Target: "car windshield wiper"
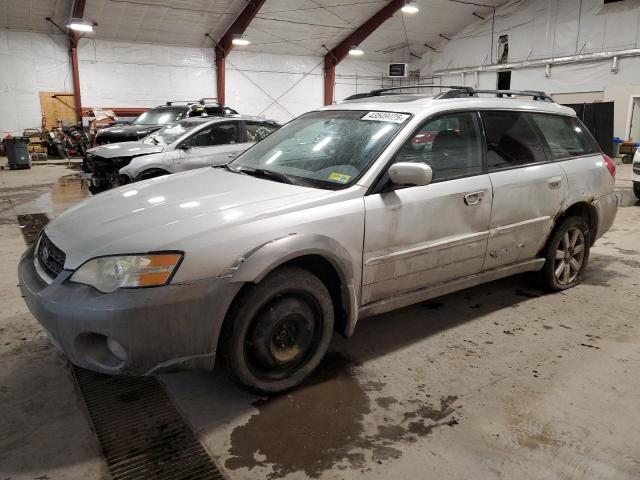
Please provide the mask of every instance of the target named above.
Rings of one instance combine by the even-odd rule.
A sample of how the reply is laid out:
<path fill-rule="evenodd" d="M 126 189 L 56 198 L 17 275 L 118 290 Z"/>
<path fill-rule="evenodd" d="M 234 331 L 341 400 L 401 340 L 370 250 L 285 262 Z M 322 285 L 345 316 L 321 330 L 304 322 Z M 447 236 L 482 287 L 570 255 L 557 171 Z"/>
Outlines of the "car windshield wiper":
<path fill-rule="evenodd" d="M 155 145 L 158 145 L 160 143 L 158 139 L 154 136 L 156 135 L 152 135 L 148 138 L 153 141 Z"/>
<path fill-rule="evenodd" d="M 296 184 L 290 177 L 282 173 L 276 171 L 259 168 L 251 169 L 241 168 L 237 171 L 253 176 L 265 178 L 269 178 L 282 183 L 292 184 Z"/>

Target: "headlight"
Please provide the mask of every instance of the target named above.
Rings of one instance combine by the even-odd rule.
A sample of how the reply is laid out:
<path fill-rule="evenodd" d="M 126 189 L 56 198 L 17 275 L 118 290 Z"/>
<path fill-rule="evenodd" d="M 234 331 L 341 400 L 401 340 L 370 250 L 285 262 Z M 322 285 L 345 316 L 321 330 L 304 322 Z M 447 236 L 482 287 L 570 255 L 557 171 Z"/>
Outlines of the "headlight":
<path fill-rule="evenodd" d="M 147 287 L 164 285 L 168 282 L 183 257 L 181 253 L 161 253 L 153 254 L 102 257 L 93 259 L 85 263 L 69 279 L 74 282 L 90 285 L 104 293 L 109 293 L 121 288 Z"/>

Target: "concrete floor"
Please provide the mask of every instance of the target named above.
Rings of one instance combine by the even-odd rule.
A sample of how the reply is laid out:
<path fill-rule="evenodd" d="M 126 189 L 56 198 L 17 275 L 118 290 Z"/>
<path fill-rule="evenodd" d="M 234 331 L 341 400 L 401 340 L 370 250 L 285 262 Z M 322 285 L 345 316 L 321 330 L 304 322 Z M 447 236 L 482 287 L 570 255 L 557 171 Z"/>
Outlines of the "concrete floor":
<path fill-rule="evenodd" d="M 619 166 L 617 187 L 623 203 L 613 228 L 594 248 L 584 284 L 565 292 L 547 295 L 535 289 L 525 276 L 502 280 L 361 322 L 351 340 L 335 338 L 326 361 L 303 387 L 274 399 L 257 398 L 231 385 L 222 373 L 210 374 L 191 372 L 162 376 L 161 381 L 210 454 L 230 479 L 282 478 L 367 479 L 463 478 L 572 479 L 640 479 L 640 379 L 636 369 L 640 367 L 640 209 L 631 192 L 630 165 Z M 28 171 L 0 171 L 0 300 L 0 418 L 4 419 L 0 444 L 0 479 L 89 479 L 109 477 L 63 355 L 54 350 L 25 307 L 15 286 L 17 261 L 25 246 L 16 216 L 43 212 L 52 217 L 84 196 L 74 172 L 61 166 L 41 166 Z"/>

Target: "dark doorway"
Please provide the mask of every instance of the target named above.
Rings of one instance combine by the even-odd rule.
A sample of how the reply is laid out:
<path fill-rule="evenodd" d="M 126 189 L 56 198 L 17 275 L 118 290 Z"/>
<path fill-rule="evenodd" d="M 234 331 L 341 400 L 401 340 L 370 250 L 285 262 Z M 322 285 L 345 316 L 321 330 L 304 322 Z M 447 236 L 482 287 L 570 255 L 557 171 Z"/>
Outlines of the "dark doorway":
<path fill-rule="evenodd" d="M 613 134 L 614 112 L 614 102 L 601 102 L 597 103 L 567 104 L 564 105 L 570 107 L 576 111 L 577 115 L 583 122 L 593 135 L 603 152 L 610 156 L 613 156 Z"/>
<path fill-rule="evenodd" d="M 498 72 L 498 76 L 497 85 L 498 90 L 510 90 L 511 80 L 511 71 L 501 71 L 503 72 Z"/>

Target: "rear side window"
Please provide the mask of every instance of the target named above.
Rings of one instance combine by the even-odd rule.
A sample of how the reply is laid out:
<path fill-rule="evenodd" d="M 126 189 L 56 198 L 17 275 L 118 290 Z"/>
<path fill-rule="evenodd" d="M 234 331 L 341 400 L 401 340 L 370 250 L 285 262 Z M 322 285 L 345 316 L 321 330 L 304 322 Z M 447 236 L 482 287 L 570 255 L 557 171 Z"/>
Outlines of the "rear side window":
<path fill-rule="evenodd" d="M 188 142 L 192 147 L 206 147 L 219 145 L 232 144 L 236 143 L 238 134 L 237 122 L 229 123 L 215 124 L 193 135 Z"/>
<path fill-rule="evenodd" d="M 560 159 L 591 154 L 598 153 L 599 149 L 584 126 L 575 118 L 555 115 L 543 114 L 535 114 L 533 113 L 529 115 L 540 130 L 546 141 L 550 154 L 553 159 Z"/>
<path fill-rule="evenodd" d="M 483 120 L 487 145 L 487 159 L 489 172 L 505 168 L 511 168 L 548 161 L 542 143 L 526 116 L 523 112 L 511 111 L 482 111 L 481 115 Z"/>
<path fill-rule="evenodd" d="M 461 112 L 444 115 L 430 120 L 423 124 L 413 138 L 402 147 L 396 156 L 394 162 L 414 162 L 425 163 L 432 168 L 434 181 L 440 181 L 482 173 L 482 143 L 478 118 L 476 112 Z"/>
<path fill-rule="evenodd" d="M 246 122 L 246 130 L 247 142 L 256 142 L 261 140 L 265 138 L 273 132 L 278 129 L 278 126 L 269 123 L 257 122 Z"/>

